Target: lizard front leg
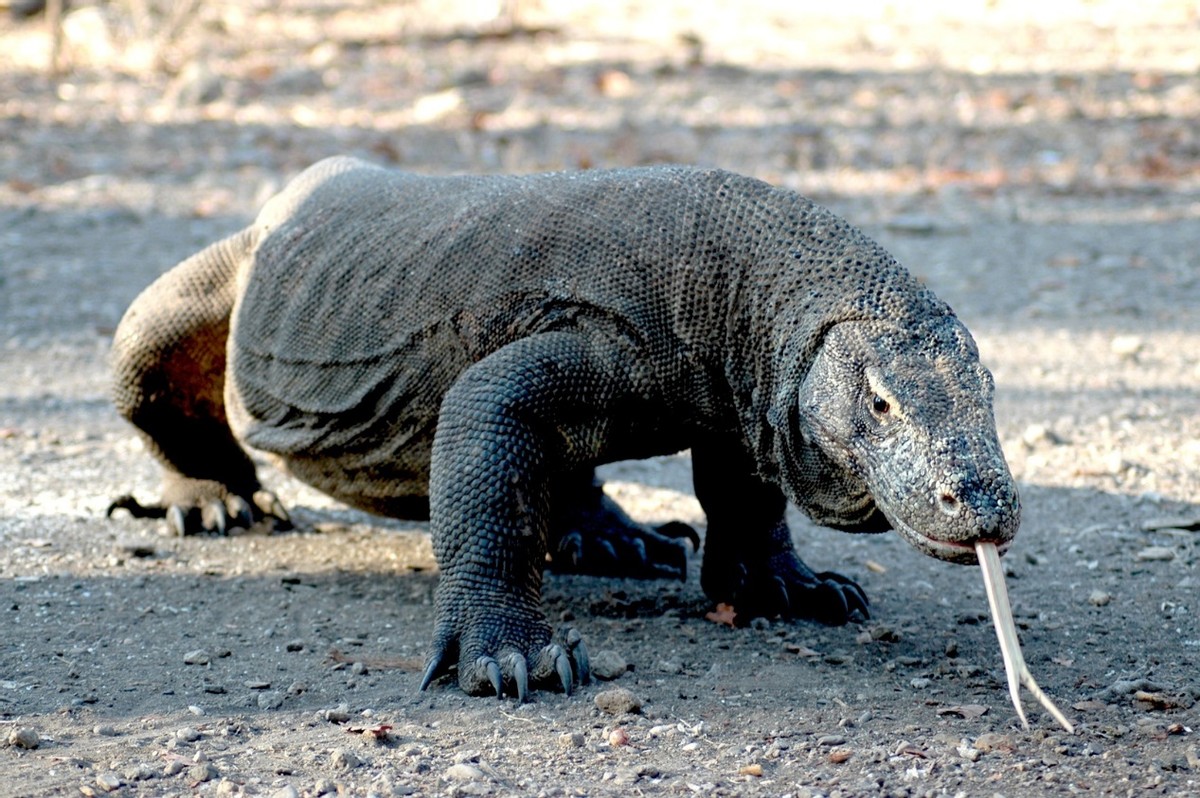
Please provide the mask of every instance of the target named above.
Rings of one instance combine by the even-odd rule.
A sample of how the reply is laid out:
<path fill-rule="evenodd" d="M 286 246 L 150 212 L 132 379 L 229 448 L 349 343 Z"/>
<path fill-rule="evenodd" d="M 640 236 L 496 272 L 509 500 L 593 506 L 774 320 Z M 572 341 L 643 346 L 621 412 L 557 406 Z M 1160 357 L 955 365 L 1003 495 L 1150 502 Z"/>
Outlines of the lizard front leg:
<path fill-rule="evenodd" d="M 554 634 L 540 606 L 542 574 L 549 542 L 555 477 L 595 463 L 610 438 L 614 407 L 632 400 L 626 365 L 617 348 L 575 332 L 549 332 L 516 341 L 465 370 L 443 400 L 432 451 L 430 478 L 431 534 L 441 574 L 436 593 L 435 634 L 421 689 L 457 661 L 459 685 L 470 695 L 511 690 L 523 701 L 531 684 L 555 684 L 569 693 L 575 681 L 586 682 L 589 676 L 585 647 L 574 629 Z"/>
<path fill-rule="evenodd" d="M 835 572 L 815 572 L 798 557 L 785 518 L 786 500 L 781 490 L 758 477 L 745 450 L 731 441 L 717 440 L 693 448 L 694 486 L 708 522 L 701 576 L 702 587 L 711 600 L 730 603 L 743 618 L 781 616 L 808 619 L 833 626 L 869 617 L 867 596 L 855 582 Z"/>

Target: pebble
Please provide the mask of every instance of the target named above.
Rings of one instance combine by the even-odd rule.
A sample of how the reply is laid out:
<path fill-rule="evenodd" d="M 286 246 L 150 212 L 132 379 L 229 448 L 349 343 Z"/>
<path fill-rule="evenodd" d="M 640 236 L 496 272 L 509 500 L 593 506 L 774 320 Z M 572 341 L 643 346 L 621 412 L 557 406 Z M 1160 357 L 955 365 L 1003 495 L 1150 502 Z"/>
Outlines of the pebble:
<path fill-rule="evenodd" d="M 174 776 L 180 773 L 188 767 L 185 761 L 180 759 L 173 759 L 164 766 L 164 775 L 169 776 Z"/>
<path fill-rule="evenodd" d="M 1183 517 L 1164 517 L 1148 518 L 1141 522 L 1141 529 L 1145 531 L 1154 531 L 1172 529 L 1191 531 L 1200 531 L 1200 517 L 1194 516 L 1187 516 Z"/>
<path fill-rule="evenodd" d="M 204 762 L 193 765 L 188 768 L 188 778 L 193 782 L 197 783 L 206 782 L 211 780 L 217 778 L 219 774 L 217 770 L 211 763 Z"/>
<path fill-rule="evenodd" d="M 817 738 L 817 745 L 822 746 L 835 746 L 844 745 L 846 742 L 846 737 L 839 735 L 825 735 Z"/>
<path fill-rule="evenodd" d="M 1089 603 L 1095 606 L 1100 607 L 1106 606 L 1111 602 L 1112 598 L 1110 594 L 1102 590 L 1095 589 L 1090 592 L 1088 599 Z"/>
<path fill-rule="evenodd" d="M 982 753 L 977 747 L 970 746 L 965 740 L 956 747 L 956 752 L 965 759 L 972 762 L 976 762 L 981 758 Z"/>
<path fill-rule="evenodd" d="M 300 794 L 296 787 L 289 784 L 271 793 L 270 798 L 300 798 Z"/>
<path fill-rule="evenodd" d="M 113 792 L 119 789 L 122 785 L 122 780 L 116 773 L 110 772 L 106 772 L 96 776 L 96 783 L 101 789 L 107 792 Z"/>
<path fill-rule="evenodd" d="M 642 707 L 642 700 L 631 691 L 625 688 L 617 687 L 603 690 L 594 697 L 594 703 L 601 711 L 611 714 L 631 713 L 630 714 L 641 712 Z"/>
<path fill-rule="evenodd" d="M 361 766 L 364 761 L 351 751 L 343 748 L 335 748 L 331 754 L 330 760 L 333 767 L 339 769 L 352 769 Z"/>
<path fill-rule="evenodd" d="M 616 727 L 608 735 L 607 739 L 609 744 L 614 747 L 629 745 L 630 739 L 628 732 L 622 727 Z"/>
<path fill-rule="evenodd" d="M 1140 336 L 1132 335 L 1118 335 L 1113 338 L 1110 344 L 1111 351 L 1119 357 L 1132 359 L 1141 351 L 1144 345 L 1143 341 Z"/>
<path fill-rule="evenodd" d="M 99 736 L 115 736 L 117 733 L 113 726 L 106 724 L 96 724 L 93 729 L 93 733 Z"/>
<path fill-rule="evenodd" d="M 1176 555 L 1174 549 L 1168 547 L 1156 546 L 1151 546 L 1143 549 L 1136 554 L 1137 561 L 1166 561 L 1173 560 Z"/>
<path fill-rule="evenodd" d="M 559 746 L 565 748 L 574 748 L 583 747 L 585 740 L 584 734 L 580 732 L 572 732 L 559 735 L 558 740 Z"/>
<path fill-rule="evenodd" d="M 184 663 L 190 665 L 206 665 L 210 663 L 211 659 L 211 655 L 204 649 L 197 649 L 184 654 Z"/>
<path fill-rule="evenodd" d="M 193 742 L 199 739 L 201 736 L 200 732 L 191 727 L 184 727 L 177 730 L 174 735 L 176 740 L 187 742 Z"/>
<path fill-rule="evenodd" d="M 926 689 L 931 683 L 931 679 L 924 677 L 917 677 L 910 680 L 910 685 L 915 689 Z"/>
<path fill-rule="evenodd" d="M 12 746 L 27 749 L 35 749 L 39 747 L 41 743 L 41 737 L 37 731 L 28 727 L 15 729 L 8 735 L 8 743 Z"/>
<path fill-rule="evenodd" d="M 276 691 L 270 691 L 257 694 L 256 700 L 257 705 L 260 709 L 269 710 L 279 709 L 284 704 L 284 696 L 282 692 Z"/>
<path fill-rule="evenodd" d="M 611 649 L 605 649 L 595 652 L 590 658 L 591 675 L 600 680 L 607 681 L 614 680 L 625 674 L 628 670 L 628 664 L 625 658 L 619 653 Z"/>
<path fill-rule="evenodd" d="M 1010 738 L 1004 735 L 992 732 L 986 732 L 978 736 L 974 742 L 973 747 L 983 753 L 994 752 L 1011 752 L 1015 750 L 1015 746 Z"/>
<path fill-rule="evenodd" d="M 483 772 L 478 768 L 466 763 L 459 763 L 449 767 L 444 773 L 444 778 L 453 781 L 475 781 L 482 780 L 484 776 Z"/>
<path fill-rule="evenodd" d="M 350 717 L 349 708 L 347 704 L 339 704 L 336 708 L 330 709 L 322 710 L 317 713 L 319 719 L 334 723 L 344 723 L 348 721 Z"/>

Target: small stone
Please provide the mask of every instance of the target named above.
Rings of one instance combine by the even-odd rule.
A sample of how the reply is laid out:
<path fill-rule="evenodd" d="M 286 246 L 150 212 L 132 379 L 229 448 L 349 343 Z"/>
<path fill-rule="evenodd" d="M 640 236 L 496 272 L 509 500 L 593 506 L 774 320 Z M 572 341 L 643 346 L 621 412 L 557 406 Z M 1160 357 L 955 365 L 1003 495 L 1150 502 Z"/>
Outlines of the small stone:
<path fill-rule="evenodd" d="M 931 679 L 924 677 L 916 677 L 911 680 L 910 684 L 913 688 L 918 690 L 927 688 L 931 683 Z"/>
<path fill-rule="evenodd" d="M 348 721 L 350 717 L 349 708 L 347 704 L 339 704 L 336 708 L 323 710 L 317 714 L 322 719 L 334 723 L 344 723 Z"/>
<path fill-rule="evenodd" d="M 239 784 L 228 778 L 222 778 L 218 783 L 215 791 L 218 798 L 225 798 L 237 795 L 239 791 Z"/>
<path fill-rule="evenodd" d="M 753 763 L 742 767 L 738 771 L 739 775 L 743 775 L 757 777 L 763 777 L 763 769 L 761 764 L 757 763 Z"/>
<path fill-rule="evenodd" d="M 289 784 L 271 793 L 270 798 L 300 798 L 300 794 L 296 787 Z"/>
<path fill-rule="evenodd" d="M 668 660 L 662 660 L 657 664 L 657 668 L 661 673 L 676 675 L 683 673 L 683 667 L 681 663 Z"/>
<path fill-rule="evenodd" d="M 1133 335 L 1119 335 L 1114 337 L 1110 343 L 1111 351 L 1119 357 L 1125 359 L 1133 359 L 1142 349 L 1144 344 L 1140 336 Z"/>
<path fill-rule="evenodd" d="M 113 792 L 119 789 L 122 785 L 122 779 L 116 773 L 110 772 L 106 772 L 96 776 L 96 782 L 99 787 L 106 792 Z"/>
<path fill-rule="evenodd" d="M 1016 750 L 1014 743 L 1010 738 L 1004 735 L 992 732 L 986 732 L 978 736 L 974 742 L 973 747 L 983 753 L 995 752 L 1010 753 Z"/>
<path fill-rule="evenodd" d="M 284 694 L 278 691 L 270 691 L 257 694 L 256 703 L 260 709 L 269 710 L 279 709 L 284 704 Z"/>
<path fill-rule="evenodd" d="M 94 734 L 101 736 L 115 736 L 117 733 L 113 726 L 106 724 L 96 724 L 93 729 Z"/>
<path fill-rule="evenodd" d="M 976 762 L 982 757 L 982 752 L 978 749 L 967 744 L 965 740 L 956 747 L 956 752 L 962 757 L 972 762 Z"/>
<path fill-rule="evenodd" d="M 319 779 L 314 786 L 314 794 L 318 796 L 330 794 L 335 794 L 339 792 L 338 785 L 330 779 Z"/>
<path fill-rule="evenodd" d="M 184 663 L 188 665 L 206 665 L 210 663 L 211 659 L 211 655 L 205 649 L 197 649 L 184 654 Z"/>
<path fill-rule="evenodd" d="M 16 747 L 27 749 L 35 749 L 39 747 L 41 743 L 41 737 L 37 731 L 28 727 L 24 727 L 13 730 L 9 735 L 8 738 L 9 745 Z"/>
<path fill-rule="evenodd" d="M 305 641 L 298 639 L 289 641 L 284 645 L 287 652 L 298 652 L 304 650 L 305 646 Z"/>
<path fill-rule="evenodd" d="M 193 742 L 201 738 L 201 734 L 197 730 L 191 727 L 184 727 L 179 729 L 175 733 L 175 739 L 184 742 Z"/>
<path fill-rule="evenodd" d="M 604 649 L 596 652 L 590 658 L 591 675 L 600 680 L 607 681 L 615 680 L 625 674 L 628 670 L 628 664 L 624 657 L 612 649 Z"/>
<path fill-rule="evenodd" d="M 156 773 L 153 767 L 147 764 L 143 763 L 126 768 L 123 775 L 126 783 L 151 779 L 155 777 Z"/>
<path fill-rule="evenodd" d="M 629 745 L 630 739 L 628 732 L 622 727 L 618 727 L 610 731 L 607 738 L 609 744 L 614 747 Z"/>
<path fill-rule="evenodd" d="M 1169 529 L 1173 529 L 1189 531 L 1200 531 L 1200 517 L 1194 516 L 1185 516 L 1181 517 L 1158 517 L 1145 519 L 1140 526 L 1143 531 L 1155 531 Z"/>
<path fill-rule="evenodd" d="M 202 716 L 206 715 L 206 711 L 201 707 L 197 705 L 188 705 L 188 711 L 192 714 L 196 716 Z"/>
<path fill-rule="evenodd" d="M 195 764 L 188 768 L 188 778 L 193 782 L 198 783 L 207 782 L 220 776 L 217 770 L 211 763 L 205 762 Z"/>
<path fill-rule="evenodd" d="M 1026 427 L 1022 434 L 1022 441 L 1028 448 L 1036 448 L 1043 445 L 1058 445 L 1064 443 L 1063 439 L 1043 424 L 1035 423 Z"/>
<path fill-rule="evenodd" d="M 445 779 L 452 781 L 475 781 L 482 780 L 484 776 L 483 772 L 478 768 L 466 763 L 458 763 L 447 768 L 443 775 Z"/>
<path fill-rule="evenodd" d="M 181 759 L 173 759 L 164 766 L 164 775 L 169 776 L 174 776 L 180 773 L 186 769 L 187 765 L 185 761 Z"/>
<path fill-rule="evenodd" d="M 1088 599 L 1089 603 L 1097 607 L 1102 607 L 1107 605 L 1111 602 L 1112 598 L 1110 594 L 1100 589 L 1095 589 L 1090 592 Z"/>
<path fill-rule="evenodd" d="M 570 748 L 574 748 L 583 747 L 585 740 L 584 734 L 580 732 L 572 732 L 559 735 L 558 740 L 559 747 Z"/>
<path fill-rule="evenodd" d="M 627 713 L 634 714 L 640 712 L 642 708 L 642 700 L 627 688 L 613 687 L 602 691 L 595 696 L 594 703 L 601 711 L 611 714 L 618 714 Z"/>
<path fill-rule="evenodd" d="M 847 742 L 845 736 L 835 735 L 825 735 L 817 738 L 817 745 L 822 746 L 836 746 L 843 745 Z"/>
<path fill-rule="evenodd" d="M 827 758 L 830 763 L 839 764 L 846 762 L 852 757 L 852 751 L 848 748 L 837 748 L 830 752 Z"/>
<path fill-rule="evenodd" d="M 1151 546 L 1143 549 L 1137 553 L 1136 558 L 1139 561 L 1169 561 L 1174 559 L 1176 555 L 1175 550 L 1169 547 L 1155 546 Z"/>
<path fill-rule="evenodd" d="M 341 769 L 352 769 L 360 766 L 364 763 L 355 753 L 343 748 L 336 748 L 331 754 L 331 763 L 334 768 Z"/>

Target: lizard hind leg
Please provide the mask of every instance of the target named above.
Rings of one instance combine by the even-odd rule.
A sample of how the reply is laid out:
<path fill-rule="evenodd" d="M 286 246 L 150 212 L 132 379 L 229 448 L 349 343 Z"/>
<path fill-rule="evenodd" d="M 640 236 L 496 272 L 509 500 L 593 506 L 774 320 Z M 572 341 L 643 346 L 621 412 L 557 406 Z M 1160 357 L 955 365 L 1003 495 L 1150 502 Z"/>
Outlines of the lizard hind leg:
<path fill-rule="evenodd" d="M 699 549 L 699 536 L 693 528 L 681 522 L 672 522 L 656 527 L 639 523 L 630 518 L 616 502 L 604 493 L 602 484 L 589 472 L 561 479 L 554 492 L 550 532 L 551 543 L 547 563 L 549 569 L 556 572 L 632 578 L 671 578 L 686 580 L 689 540 L 693 552 Z"/>
<path fill-rule="evenodd" d="M 249 245 L 249 233 L 243 233 L 208 247 L 160 277 L 133 302 L 117 329 L 112 349 L 113 395 L 117 411 L 139 430 L 147 449 L 164 468 L 161 501 L 145 506 L 128 494 L 117 499 L 108 507 L 108 514 L 122 508 L 139 518 L 165 518 L 170 532 L 181 535 L 205 532 L 223 534 L 235 527 L 247 527 L 261 519 L 273 519 L 277 528 L 291 525 L 277 497 L 261 489 L 252 461 L 233 435 L 226 418 L 224 400 L 226 350 L 238 266 Z"/>

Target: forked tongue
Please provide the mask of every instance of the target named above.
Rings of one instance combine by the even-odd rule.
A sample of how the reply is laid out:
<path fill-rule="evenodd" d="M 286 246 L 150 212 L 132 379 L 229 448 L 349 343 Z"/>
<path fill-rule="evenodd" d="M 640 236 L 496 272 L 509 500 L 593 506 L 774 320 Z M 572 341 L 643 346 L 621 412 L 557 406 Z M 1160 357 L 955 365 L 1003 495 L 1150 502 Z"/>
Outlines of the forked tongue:
<path fill-rule="evenodd" d="M 1064 729 L 1073 734 L 1075 728 L 1035 681 L 1023 658 L 1010 605 L 998 550 L 994 543 L 980 541 L 975 544 L 994 625 L 996 629 L 1006 673 L 1010 696 L 1024 728 L 1030 728 L 1019 695 L 1020 686 L 1024 685 Z"/>

